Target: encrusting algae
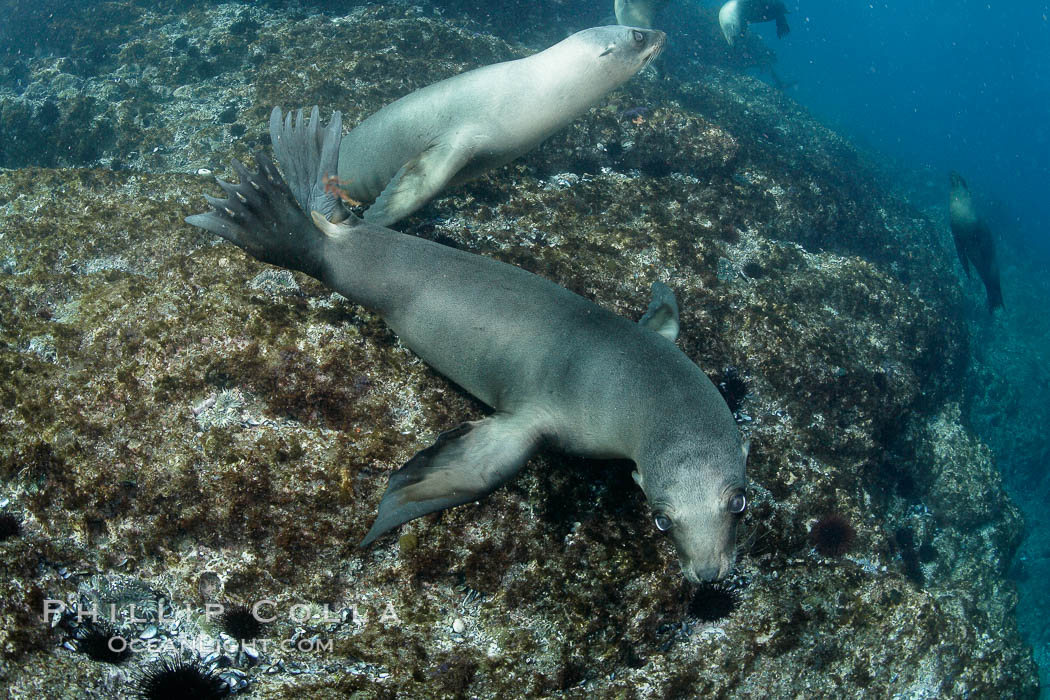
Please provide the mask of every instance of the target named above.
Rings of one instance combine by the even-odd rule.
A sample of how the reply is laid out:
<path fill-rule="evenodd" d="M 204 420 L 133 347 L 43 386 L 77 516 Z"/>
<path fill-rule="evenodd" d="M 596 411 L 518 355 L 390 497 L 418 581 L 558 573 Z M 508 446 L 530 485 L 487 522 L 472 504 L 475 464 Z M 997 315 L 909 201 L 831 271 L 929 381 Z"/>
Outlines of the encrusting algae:
<path fill-rule="evenodd" d="M 402 223 L 403 230 L 522 266 L 632 319 L 644 312 L 652 280 L 674 288 L 682 311 L 680 348 L 712 377 L 735 367 L 748 386 L 736 412 L 751 441 L 749 507 L 728 602 L 683 582 L 671 544 L 659 541 L 627 463 L 587 462 L 545 453 L 489 499 L 412 522 L 397 540 L 359 550 L 390 472 L 456 422 L 483 416 L 482 406 L 417 360 L 376 317 L 303 276 L 248 284 L 268 268 L 182 222 L 214 188 L 200 166 L 229 178 L 225 160 L 264 146 L 265 117 L 274 102 L 342 109 L 350 124 L 403 93 L 462 69 L 525 53 L 478 28 L 405 7 L 366 8 L 340 20 L 223 4 L 192 9 L 192 26 L 160 7 L 141 17 L 157 32 L 131 35 L 118 18 L 114 49 L 79 77 L 63 62 L 41 57 L 25 78 L 33 88 L 67 74 L 88 94 L 131 65 L 167 65 L 153 85 L 129 84 L 124 101 L 54 100 L 68 142 L 98 137 L 73 110 L 91 110 L 116 124 L 152 123 L 55 157 L 55 169 L 25 167 L 28 157 L 3 150 L 0 196 L 4 248 L 0 262 L 0 509 L 20 519 L 21 535 L 0 540 L 0 674 L 13 697 L 109 697 L 132 687 L 40 619 L 45 600 L 90 597 L 106 580 L 163 594 L 171 619 L 117 625 L 137 639 L 153 624 L 156 640 L 185 641 L 207 629 L 201 577 L 218 575 L 217 600 L 274 602 L 266 636 L 295 643 L 230 653 L 227 681 L 260 698 L 533 697 L 807 696 L 814 687 L 829 696 L 1036 697 L 1034 664 L 1013 623 L 1014 588 L 1003 572 L 1023 528 L 986 452 L 966 429 L 956 404 L 968 349 L 948 244 L 932 223 L 887 194 L 850 146 L 759 82 L 714 65 L 700 78 L 639 76 L 537 151 L 467 186 L 452 189 Z M 808 525 L 829 513 L 840 513 L 857 533 L 842 557 L 814 552 Z M 154 662 L 150 653 L 134 653 L 119 669 L 146 669 Z M 31 103 L 3 95 L 4 116 Z M 780 127 L 776 144 L 763 138 L 774 115 Z M 619 115 L 647 105 L 642 125 Z M 102 169 L 118 157 L 139 171 Z M 181 38 L 198 53 L 169 50 Z M 984 495 L 961 499 L 959 483 Z M 217 119 L 232 105 L 234 122 Z"/>

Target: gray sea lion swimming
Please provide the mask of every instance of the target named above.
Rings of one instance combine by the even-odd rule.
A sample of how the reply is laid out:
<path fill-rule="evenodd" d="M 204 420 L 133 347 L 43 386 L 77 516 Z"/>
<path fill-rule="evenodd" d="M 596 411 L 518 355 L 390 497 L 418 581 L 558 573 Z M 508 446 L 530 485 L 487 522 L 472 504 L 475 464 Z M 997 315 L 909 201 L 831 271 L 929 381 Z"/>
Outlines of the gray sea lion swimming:
<path fill-rule="evenodd" d="M 728 44 L 733 47 L 736 40 L 745 33 L 749 24 L 776 21 L 777 38 L 781 38 L 791 32 L 786 19 L 787 10 L 782 0 L 729 0 L 719 10 L 719 25 Z"/>
<path fill-rule="evenodd" d="M 994 314 L 995 309 L 1004 306 L 1002 296 L 995 244 L 991 233 L 984 221 L 978 216 L 971 194 L 965 181 L 958 173 L 952 172 L 950 176 L 951 187 L 949 200 L 950 224 L 959 260 L 969 279 L 971 265 L 976 269 L 986 288 L 988 309 Z"/>
<path fill-rule="evenodd" d="M 325 197 L 325 176 L 335 176 L 346 196 L 361 202 L 373 202 L 364 215 L 365 220 L 386 227 L 417 210 L 447 186 L 463 183 L 532 149 L 646 66 L 660 51 L 666 38 L 663 32 L 609 25 L 580 31 L 543 51 L 526 58 L 484 66 L 417 90 L 377 111 L 348 133 L 335 152 L 319 153 L 319 131 L 316 107 L 308 124 L 304 123 L 301 110 L 296 120 L 274 108 L 269 126 L 276 156 L 287 173 L 296 198 L 307 211 L 318 210 L 331 219 L 341 217 L 335 201 Z M 322 168 L 315 182 L 311 158 L 322 157 Z M 341 115 L 336 111 L 328 128 L 337 132 L 341 127 Z"/>
<path fill-rule="evenodd" d="M 351 215 L 340 223 L 331 223 L 315 210 L 308 218 L 270 160 L 258 153 L 259 171 L 253 174 L 235 160 L 239 185 L 219 181 L 227 199 L 206 198 L 216 211 L 188 217 L 187 222 L 220 235 L 262 261 L 304 272 L 355 302 L 378 312 L 407 346 L 438 371 L 493 409 L 492 415 L 448 431 L 391 475 L 376 519 L 361 546 L 421 515 L 477 500 L 512 478 L 543 445 L 588 457 L 633 459 L 635 478 L 653 508 L 655 525 L 673 539 L 685 577 L 694 582 L 725 577 L 734 563 L 737 524 L 747 504 L 744 492 L 747 450 L 728 407 L 708 377 L 676 347 L 678 308 L 670 289 L 656 282 L 652 302 L 639 324 L 620 317 L 547 280 L 511 265 L 367 223 Z M 317 153 L 335 149 L 339 131 L 316 134 Z"/>

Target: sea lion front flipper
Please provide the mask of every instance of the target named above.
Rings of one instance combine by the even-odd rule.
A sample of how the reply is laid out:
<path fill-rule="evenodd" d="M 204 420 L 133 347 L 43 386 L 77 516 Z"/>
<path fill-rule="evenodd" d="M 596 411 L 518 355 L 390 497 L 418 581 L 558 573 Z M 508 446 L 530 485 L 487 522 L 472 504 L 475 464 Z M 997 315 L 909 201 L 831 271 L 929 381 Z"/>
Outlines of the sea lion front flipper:
<path fill-rule="evenodd" d="M 515 475 L 541 445 L 542 433 L 533 422 L 517 414 L 498 413 L 483 420 L 465 423 L 440 435 L 433 445 L 422 450 L 392 475 L 380 504 L 376 519 L 360 546 L 367 546 L 380 536 L 404 523 L 424 515 L 479 499 L 496 489 Z"/>
<path fill-rule="evenodd" d="M 471 158 L 472 153 L 470 149 L 454 143 L 442 142 L 431 146 L 401 167 L 376 200 L 364 213 L 364 220 L 380 226 L 388 226 L 413 213 L 443 189 Z"/>
<path fill-rule="evenodd" d="M 672 341 L 676 341 L 679 331 L 679 310 L 677 302 L 671 289 L 661 282 L 655 281 L 651 287 L 652 295 L 651 300 L 646 312 L 639 321 L 640 325 L 647 327 Z"/>

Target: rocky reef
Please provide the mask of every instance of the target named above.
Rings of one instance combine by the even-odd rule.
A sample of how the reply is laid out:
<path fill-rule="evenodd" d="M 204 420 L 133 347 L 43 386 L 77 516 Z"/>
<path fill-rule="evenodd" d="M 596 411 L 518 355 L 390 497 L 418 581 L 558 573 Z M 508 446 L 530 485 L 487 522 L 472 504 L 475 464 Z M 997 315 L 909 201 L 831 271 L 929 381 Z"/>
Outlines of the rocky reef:
<path fill-rule="evenodd" d="M 774 89 L 714 59 L 642 74 L 527 157 L 442 195 L 400 226 L 402 230 L 521 266 L 633 319 L 641 316 L 656 278 L 674 288 L 682 310 L 681 348 L 721 386 L 751 442 L 750 497 L 736 573 L 715 587 L 687 585 L 626 465 L 544 454 L 489 499 L 414 521 L 367 551 L 359 549 L 390 472 L 459 421 L 482 416 L 486 408 L 418 361 L 376 317 L 308 278 L 272 269 L 181 221 L 217 190 L 207 173 L 233 178 L 229 163 L 267 145 L 266 118 L 273 104 L 341 109 L 349 126 L 405 92 L 471 67 L 528 53 L 478 24 L 424 7 L 367 7 L 342 15 L 232 4 L 184 4 L 100 3 L 106 25 L 69 23 L 69 46 L 93 46 L 81 55 L 9 53 L 0 68 L 0 167 L 0 458 L 0 508 L 18 527 L 0 541 L 0 678 L 14 697 L 128 697 L 139 672 L 181 645 L 230 687 L 259 698 L 608 697 L 1035 697 L 1038 687 L 1032 655 L 1016 633 L 1014 587 L 1005 575 L 1023 529 L 987 450 L 965 426 L 960 385 L 971 354 L 947 231 L 890 193 L 862 155 Z M 43 621 L 48 600 L 123 612 L 112 624 L 136 652 L 116 665 L 88 654 L 85 624 L 70 613 Z M 260 602 L 270 620 L 240 650 L 214 651 L 241 633 L 206 606 Z M 828 544 L 830 516 L 850 532 Z M 141 620 L 122 614 L 137 602 Z"/>

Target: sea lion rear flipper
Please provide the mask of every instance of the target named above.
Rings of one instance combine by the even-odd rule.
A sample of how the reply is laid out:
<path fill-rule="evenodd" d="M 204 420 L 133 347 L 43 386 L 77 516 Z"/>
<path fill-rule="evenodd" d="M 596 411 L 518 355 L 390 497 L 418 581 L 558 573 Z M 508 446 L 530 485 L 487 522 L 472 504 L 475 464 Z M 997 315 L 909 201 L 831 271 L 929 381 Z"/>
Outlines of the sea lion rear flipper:
<path fill-rule="evenodd" d="M 319 109 L 315 105 L 311 111 L 309 122 L 304 123 L 302 109 L 297 111 L 294 123 L 291 112 L 283 116 L 280 107 L 273 107 L 269 127 L 274 153 L 301 208 L 306 212 L 317 211 L 329 219 L 340 218 L 341 206 L 338 197 L 327 187 L 326 178 L 337 176 L 339 150 L 342 136 L 340 111 L 334 112 L 328 126 L 322 130 L 319 120 Z"/>
<path fill-rule="evenodd" d="M 786 15 L 786 10 L 782 9 L 775 18 L 777 38 L 782 38 L 790 33 L 790 28 L 787 22 Z"/>
<path fill-rule="evenodd" d="M 261 261 L 301 271 L 318 279 L 323 272 L 323 247 L 325 235 L 301 209 L 293 193 L 269 158 L 260 151 L 255 154 L 259 169 L 253 174 L 235 158 L 232 164 L 239 177 L 237 185 L 216 179 L 227 195 L 226 199 L 204 196 L 214 211 L 185 217 L 186 222 L 216 234 L 233 243 Z"/>
<path fill-rule="evenodd" d="M 655 281 L 652 286 L 652 295 L 650 303 L 643 317 L 639 320 L 639 324 L 648 328 L 673 341 L 677 338 L 679 331 L 679 309 L 672 290 L 661 282 Z"/>
<path fill-rule="evenodd" d="M 413 213 L 443 189 L 472 157 L 471 149 L 447 142 L 442 142 L 431 146 L 401 167 L 376 200 L 365 212 L 364 220 L 380 226 L 388 226 Z"/>
<path fill-rule="evenodd" d="M 496 489 L 515 475 L 542 443 L 542 432 L 530 421 L 517 414 L 498 413 L 480 421 L 465 423 L 440 435 L 433 445 L 422 450 L 391 476 L 375 521 L 360 546 L 367 546 L 380 536 L 404 523 L 424 515 L 479 499 Z"/>

